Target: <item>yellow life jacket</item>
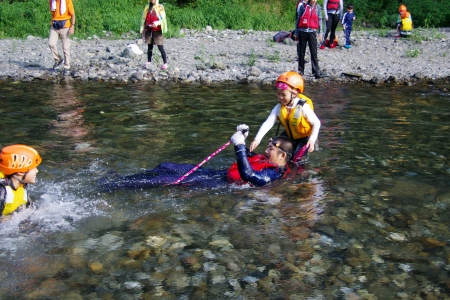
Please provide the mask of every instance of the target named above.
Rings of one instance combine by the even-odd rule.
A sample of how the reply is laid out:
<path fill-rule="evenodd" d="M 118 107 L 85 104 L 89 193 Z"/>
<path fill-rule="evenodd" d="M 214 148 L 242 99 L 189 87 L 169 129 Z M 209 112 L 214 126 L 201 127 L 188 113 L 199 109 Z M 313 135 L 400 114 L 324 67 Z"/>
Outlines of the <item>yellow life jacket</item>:
<path fill-rule="evenodd" d="M 302 94 L 298 94 L 298 98 L 300 98 L 300 100 L 295 108 L 293 108 L 290 112 L 285 105 L 278 104 L 278 118 L 280 122 L 283 126 L 290 139 L 295 140 L 307 137 L 312 134 L 312 126 L 307 119 L 302 116 L 301 112 L 304 104 L 307 103 L 309 104 L 312 110 L 314 110 L 313 104 L 311 99 L 307 97 Z"/>
<path fill-rule="evenodd" d="M 28 197 L 26 189 L 22 186 L 13 191 L 13 188 L 6 184 L 6 180 L 0 179 L 0 184 L 4 186 L 6 191 L 6 195 L 5 199 L 0 199 L 0 201 L 4 201 L 4 208 L 2 214 L 3 216 L 10 214 L 19 208 L 20 206 L 25 205 L 28 203 Z M 4 176 L 0 171 L 0 178 L 4 178 Z"/>
<path fill-rule="evenodd" d="M 401 30 L 404 31 L 411 31 L 412 29 L 412 20 L 409 16 L 409 12 L 408 15 L 408 16 L 404 18 L 401 19 Z"/>

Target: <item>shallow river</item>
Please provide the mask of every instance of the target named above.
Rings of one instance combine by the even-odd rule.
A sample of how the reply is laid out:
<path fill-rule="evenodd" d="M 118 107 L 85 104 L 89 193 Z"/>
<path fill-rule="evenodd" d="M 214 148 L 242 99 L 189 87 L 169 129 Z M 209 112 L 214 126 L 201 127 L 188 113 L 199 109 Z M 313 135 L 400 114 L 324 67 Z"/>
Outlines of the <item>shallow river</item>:
<path fill-rule="evenodd" d="M 383 86 L 324 84 L 306 88 L 305 94 L 313 99 L 316 113 L 323 122 L 319 139 L 320 151 L 312 153 L 304 170 L 298 170 L 288 179 L 260 188 L 245 186 L 194 189 L 183 185 L 107 193 L 98 190 L 98 179 L 139 172 L 167 161 L 197 164 L 227 141 L 239 123 L 250 125 L 250 141 L 276 103 L 275 88 L 232 84 L 216 86 L 153 84 L 57 83 L 0 83 L 0 111 L 3 117 L 1 147 L 14 143 L 24 143 L 35 147 L 43 158 L 36 184 L 29 189 L 36 205 L 0 222 L 0 299 L 449 299 L 450 287 L 450 161 L 450 86 L 448 82 L 424 83 L 412 86 Z M 226 168 L 235 160 L 231 145 L 204 165 L 216 169 Z M 275 126 L 256 150 L 262 152 L 269 137 L 277 132 Z"/>

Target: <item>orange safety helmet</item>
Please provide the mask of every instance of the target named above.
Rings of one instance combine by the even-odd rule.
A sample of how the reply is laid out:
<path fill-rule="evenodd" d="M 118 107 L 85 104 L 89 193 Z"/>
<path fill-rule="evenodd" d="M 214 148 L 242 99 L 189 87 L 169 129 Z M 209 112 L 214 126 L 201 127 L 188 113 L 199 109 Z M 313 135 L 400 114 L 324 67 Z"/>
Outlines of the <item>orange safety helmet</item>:
<path fill-rule="evenodd" d="M 405 5 L 403 4 L 401 4 L 399 8 L 399 13 L 403 13 L 407 11 L 407 9 Z"/>
<path fill-rule="evenodd" d="M 302 76 L 298 73 L 294 71 L 289 71 L 284 73 L 283 73 L 277 78 L 276 82 L 282 82 L 287 84 L 293 88 L 298 90 L 301 93 L 303 93 L 304 87 L 304 81 Z"/>
<path fill-rule="evenodd" d="M 0 171 L 5 175 L 9 175 L 13 174 L 17 172 L 28 172 L 33 169 L 37 167 L 42 161 L 42 159 L 37 151 L 33 148 L 26 145 L 14 144 L 3 148 L 0 153 Z"/>

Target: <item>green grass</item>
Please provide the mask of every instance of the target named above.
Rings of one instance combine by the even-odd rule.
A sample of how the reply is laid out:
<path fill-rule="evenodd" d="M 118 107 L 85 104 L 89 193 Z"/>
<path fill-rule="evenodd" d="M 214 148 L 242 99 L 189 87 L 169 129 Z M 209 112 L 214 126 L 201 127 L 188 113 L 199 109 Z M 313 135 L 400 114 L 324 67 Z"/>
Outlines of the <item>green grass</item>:
<path fill-rule="evenodd" d="M 271 31 L 290 30 L 294 29 L 295 7 L 297 0 L 280 0 L 274 1 L 252 0 L 163 0 L 167 15 L 169 32 L 164 35 L 169 38 L 180 36 L 180 29 L 184 28 L 195 29 L 202 29 L 209 25 L 216 29 Z M 134 36 L 139 39 L 139 28 L 142 11 L 148 0 L 106 0 L 102 1 L 86 0 L 74 0 L 74 4 L 77 18 L 75 36 L 79 38 L 85 38 L 94 35 L 105 38 L 105 33 L 112 38 L 119 38 L 125 36 Z M 50 13 L 48 7 L 48 1 L 38 0 L 1 0 L 0 5 L 0 38 L 24 38 L 30 35 L 44 37 L 48 37 L 50 22 Z M 366 0 L 354 0 L 356 18 L 354 25 L 354 30 L 366 30 L 370 28 L 378 28 L 380 36 L 386 36 L 389 30 L 394 29 L 398 3 L 390 3 L 386 6 L 382 0 L 373 0 L 369 6 Z M 415 26 L 432 27 L 445 27 L 450 20 L 450 1 L 440 1 L 423 0 L 426 2 L 414 3 L 407 3 L 411 7 Z M 426 37 L 419 33 L 413 39 L 420 41 L 439 38 L 439 33 L 435 32 Z M 319 5 L 324 1 L 318 0 Z M 186 3 L 181 7 L 179 3 Z"/>
<path fill-rule="evenodd" d="M 249 55 L 247 65 L 250 66 L 254 66 L 256 64 L 256 60 L 258 56 L 254 51 L 254 49 L 251 49 L 251 51 Z"/>
<path fill-rule="evenodd" d="M 421 52 L 421 50 L 416 48 L 412 48 L 414 49 L 409 49 L 405 51 L 405 56 L 410 58 L 414 58 L 418 57 Z"/>
<path fill-rule="evenodd" d="M 431 41 L 440 39 L 445 38 L 445 35 L 439 32 L 435 29 L 431 29 L 419 28 L 418 29 L 414 29 L 412 35 L 411 33 L 410 39 L 411 39 L 416 42 L 419 43 L 426 41 Z"/>

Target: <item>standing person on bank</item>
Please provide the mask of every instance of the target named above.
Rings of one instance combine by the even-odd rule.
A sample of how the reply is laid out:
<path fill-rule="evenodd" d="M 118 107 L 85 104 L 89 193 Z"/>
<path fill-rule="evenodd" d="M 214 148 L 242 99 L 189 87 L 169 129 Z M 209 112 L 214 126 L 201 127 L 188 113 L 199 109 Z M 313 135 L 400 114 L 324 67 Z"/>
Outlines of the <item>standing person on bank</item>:
<path fill-rule="evenodd" d="M 57 70 L 64 62 L 64 71 L 70 71 L 70 35 L 74 34 L 75 22 L 75 12 L 72 0 L 49 0 L 50 11 L 52 16 L 48 43 L 55 61 L 53 69 Z M 61 38 L 62 45 L 64 56 L 64 58 L 61 57 L 57 48 L 58 38 Z"/>
<path fill-rule="evenodd" d="M 352 4 L 348 4 L 347 7 L 347 11 L 344 15 L 342 19 L 342 24 L 344 29 L 345 39 L 345 43 L 344 47 L 347 49 L 351 48 L 351 44 L 350 37 L 352 29 L 352 24 L 356 17 L 353 11 L 354 7 Z"/>
<path fill-rule="evenodd" d="M 337 40 L 335 39 L 336 35 L 336 29 L 339 23 L 342 18 L 343 10 L 343 0 L 324 0 L 324 12 L 326 23 L 326 29 L 322 43 L 319 49 L 323 49 L 326 47 L 335 48 L 337 45 Z M 329 41 L 327 38 L 329 33 L 330 35 Z"/>
<path fill-rule="evenodd" d="M 145 6 L 142 16 L 140 27 L 140 31 L 142 38 L 148 45 L 146 69 L 150 69 L 154 45 L 157 45 L 160 52 L 163 60 L 163 64 L 161 68 L 164 70 L 168 68 L 167 62 L 167 58 L 166 53 L 164 49 L 164 39 L 163 34 L 167 32 L 167 23 L 165 10 L 163 6 L 159 4 L 159 0 L 149 0 L 149 4 Z"/>
<path fill-rule="evenodd" d="M 38 172 L 37 166 L 42 162 L 42 159 L 37 151 L 33 148 L 26 145 L 14 144 L 3 148 L 0 153 L 0 217 L 8 215 L 21 208 L 21 207 L 30 205 L 30 200 L 27 194 L 27 185 L 36 183 L 36 176 Z"/>
<path fill-rule="evenodd" d="M 294 34 L 294 38 L 298 38 L 297 52 L 298 56 L 298 70 L 300 75 L 304 76 L 304 71 L 306 48 L 308 43 L 311 57 L 312 74 L 316 79 L 324 77 L 320 71 L 317 54 L 317 30 L 319 30 L 319 39 L 321 39 L 322 20 L 321 9 L 317 4 L 317 0 L 309 0 L 306 3 L 298 5 L 296 16 L 296 29 Z"/>

